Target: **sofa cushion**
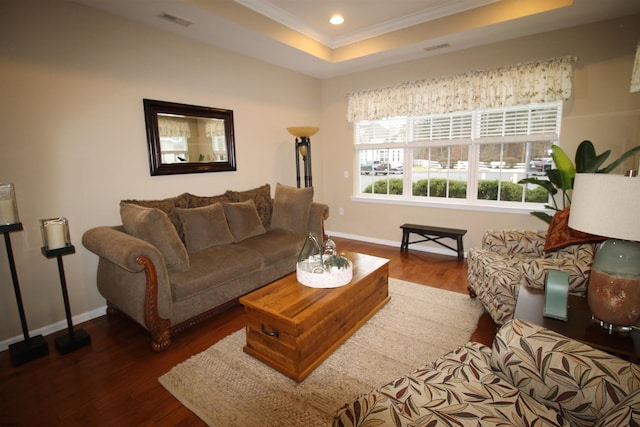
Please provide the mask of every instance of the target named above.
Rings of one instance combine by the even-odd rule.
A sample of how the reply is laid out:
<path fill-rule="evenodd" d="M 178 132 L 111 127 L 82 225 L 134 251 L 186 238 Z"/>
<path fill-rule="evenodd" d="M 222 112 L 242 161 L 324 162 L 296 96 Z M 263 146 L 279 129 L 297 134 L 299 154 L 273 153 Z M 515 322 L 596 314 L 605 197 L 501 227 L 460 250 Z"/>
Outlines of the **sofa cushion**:
<path fill-rule="evenodd" d="M 521 392 L 530 396 L 561 413 L 565 419 L 573 425 L 584 426 L 592 426 L 605 414 L 609 412 L 632 391 L 640 388 L 640 367 L 539 326 L 520 320 L 513 320 L 502 327 L 494 339 L 491 366 L 498 375 L 516 386 Z"/>
<path fill-rule="evenodd" d="M 175 197 L 157 200 L 121 200 L 121 206 L 125 203 L 151 208 L 156 208 L 166 213 L 181 239 L 184 241 L 184 235 L 181 222 L 175 209 L 178 208 L 184 208 L 188 207 L 188 193 L 184 193 Z"/>
<path fill-rule="evenodd" d="M 248 248 L 237 245 L 224 245 L 220 246 L 214 246 L 204 250 L 189 254 L 191 267 L 188 271 L 171 273 L 170 278 L 173 301 L 181 301 L 223 285 L 226 283 L 252 273 L 263 268 L 263 260 L 258 253 Z M 233 289 L 228 291 L 233 294 Z"/>
<path fill-rule="evenodd" d="M 258 235 L 247 239 L 239 243 L 239 245 L 249 248 L 259 253 L 264 258 L 264 264 L 272 264 L 284 259 L 291 259 L 292 272 L 295 268 L 297 258 L 301 250 L 306 238 L 305 234 L 291 232 L 287 230 L 276 229 L 270 230 L 265 234 Z"/>
<path fill-rule="evenodd" d="M 254 201 L 251 198 L 243 202 L 228 203 L 223 204 L 225 214 L 229 227 L 234 238 L 235 242 L 239 242 L 250 237 L 266 233 L 266 231 L 256 209 Z"/>
<path fill-rule="evenodd" d="M 276 187 L 271 225 L 272 229 L 280 228 L 291 231 L 305 234 L 308 230 L 308 224 L 310 208 L 313 198 L 313 187 L 303 188 L 296 188 L 283 185 L 278 183 Z"/>
<path fill-rule="evenodd" d="M 187 251 L 176 230 L 171 223 L 167 214 L 159 209 L 145 207 L 134 204 L 126 203 L 122 203 L 120 210 L 121 217 L 124 229 L 129 234 L 146 241 L 154 246 L 159 250 L 163 257 L 168 270 L 172 270 L 183 271 L 188 270 L 190 266 Z"/>
<path fill-rule="evenodd" d="M 234 191 L 228 190 L 225 194 L 230 200 L 232 202 L 242 202 L 251 199 L 254 201 L 259 217 L 260 216 L 264 229 L 269 228 L 271 222 L 273 205 L 271 195 L 270 184 L 266 184 L 264 185 L 253 189 L 242 191 Z"/>
<path fill-rule="evenodd" d="M 520 425 L 569 426 L 558 413 L 546 407 L 496 375 L 488 365 L 490 349 L 482 344 L 470 342 L 412 373 L 397 379 L 361 397 L 339 410 L 332 426 L 390 426 L 491 425 L 501 426 Z"/>
<path fill-rule="evenodd" d="M 556 213 L 552 218 L 548 228 L 544 249 L 545 252 L 550 252 L 567 247 L 567 246 L 588 243 L 594 243 L 601 242 L 607 239 L 606 237 L 598 236 L 586 233 L 570 228 L 568 224 L 570 213 L 570 206 Z"/>
<path fill-rule="evenodd" d="M 221 203 L 214 203 L 214 204 L 197 208 L 185 209 L 176 209 L 182 223 L 185 236 L 185 241 L 188 252 L 194 252 L 218 245 L 230 244 L 234 242 L 234 237 L 230 230 L 225 216 L 224 209 Z"/>
<path fill-rule="evenodd" d="M 188 200 L 188 208 L 194 208 L 206 206 L 216 203 L 228 202 L 232 201 L 228 195 L 224 194 L 217 195 L 211 196 L 200 196 L 186 193 Z"/>

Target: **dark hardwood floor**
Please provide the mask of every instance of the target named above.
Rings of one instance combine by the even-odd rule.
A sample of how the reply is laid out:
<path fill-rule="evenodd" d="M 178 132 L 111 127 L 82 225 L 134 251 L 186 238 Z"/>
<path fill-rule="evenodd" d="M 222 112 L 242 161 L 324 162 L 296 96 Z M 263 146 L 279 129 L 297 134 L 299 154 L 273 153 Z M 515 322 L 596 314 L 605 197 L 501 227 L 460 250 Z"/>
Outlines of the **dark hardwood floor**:
<path fill-rule="evenodd" d="M 92 345 L 62 356 L 55 350 L 53 338 L 67 331 L 45 337 L 51 350 L 49 355 L 17 367 L 11 365 L 8 351 L 0 352 L 0 426 L 87 426 L 149 426 L 153 425 L 174 426 L 203 426 L 202 421 L 170 395 L 156 380 L 175 365 L 204 350 L 227 335 L 243 327 L 245 323 L 242 307 L 237 307 L 174 338 L 171 346 L 166 352 L 154 353 L 150 347 L 150 340 L 145 330 L 125 317 L 108 318 L 103 316 L 76 326 L 85 330 L 91 337 Z M 446 256 L 414 251 L 400 253 L 399 248 L 335 238 L 339 251 L 356 251 L 390 259 L 390 276 L 396 278 L 467 294 L 466 262 L 458 262 L 455 256 Z M 485 312 L 471 339 L 487 344 L 491 344 L 497 327 Z"/>

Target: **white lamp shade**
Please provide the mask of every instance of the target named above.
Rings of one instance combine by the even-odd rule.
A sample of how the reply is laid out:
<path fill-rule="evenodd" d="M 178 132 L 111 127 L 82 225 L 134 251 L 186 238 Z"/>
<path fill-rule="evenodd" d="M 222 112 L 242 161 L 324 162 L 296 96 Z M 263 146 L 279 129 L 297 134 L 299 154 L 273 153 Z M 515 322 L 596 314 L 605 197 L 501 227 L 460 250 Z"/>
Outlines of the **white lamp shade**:
<path fill-rule="evenodd" d="M 600 236 L 625 240 L 640 241 L 640 177 L 626 177 L 622 175 L 606 174 L 582 174 L 576 174 L 573 189 L 569 222 L 569 227 L 584 232 Z"/>

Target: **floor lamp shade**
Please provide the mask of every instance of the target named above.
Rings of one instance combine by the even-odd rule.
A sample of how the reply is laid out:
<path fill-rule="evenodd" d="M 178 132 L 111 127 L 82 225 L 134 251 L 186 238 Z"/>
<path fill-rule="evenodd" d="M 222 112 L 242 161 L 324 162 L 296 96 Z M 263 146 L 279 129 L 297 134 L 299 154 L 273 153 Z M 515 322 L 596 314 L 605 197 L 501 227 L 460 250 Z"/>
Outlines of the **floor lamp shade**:
<path fill-rule="evenodd" d="M 599 246 L 595 255 L 589 282 L 588 295 L 589 306 L 594 316 L 607 328 L 614 329 L 627 330 L 640 319 L 640 243 L 640 222 L 637 217 L 640 210 L 640 178 L 608 174 L 577 174 L 575 178 L 569 223 L 569 227 L 580 231 L 611 238 Z"/>

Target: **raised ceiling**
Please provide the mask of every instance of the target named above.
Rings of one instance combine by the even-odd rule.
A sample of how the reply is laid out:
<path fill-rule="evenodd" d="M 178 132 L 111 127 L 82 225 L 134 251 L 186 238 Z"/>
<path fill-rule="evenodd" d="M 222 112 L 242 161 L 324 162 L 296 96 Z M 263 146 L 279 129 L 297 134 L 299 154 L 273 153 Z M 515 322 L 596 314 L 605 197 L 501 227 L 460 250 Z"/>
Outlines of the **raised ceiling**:
<path fill-rule="evenodd" d="M 262 60 L 318 78 L 327 78 L 363 70 L 553 30 L 640 13 L 640 0 L 149 0 L 71 0 L 156 28 Z M 329 24 L 329 18 L 336 13 L 343 15 L 346 21 L 340 26 Z"/>

